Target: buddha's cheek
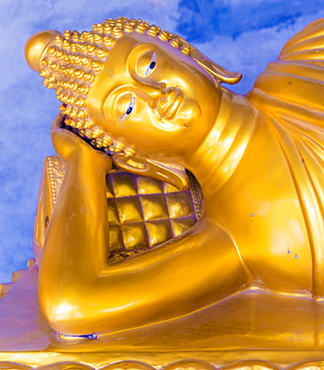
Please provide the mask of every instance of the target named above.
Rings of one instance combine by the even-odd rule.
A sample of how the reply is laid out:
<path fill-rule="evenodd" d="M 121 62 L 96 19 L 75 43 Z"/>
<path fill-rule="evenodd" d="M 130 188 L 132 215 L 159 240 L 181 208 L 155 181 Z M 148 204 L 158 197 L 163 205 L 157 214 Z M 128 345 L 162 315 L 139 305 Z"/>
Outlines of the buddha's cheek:
<path fill-rule="evenodd" d="M 187 128 L 196 126 L 199 122 L 202 114 L 202 111 L 200 105 L 194 100 L 189 98 L 185 98 L 182 104 L 179 109 L 179 110 L 174 119 L 174 124 L 182 127 Z"/>

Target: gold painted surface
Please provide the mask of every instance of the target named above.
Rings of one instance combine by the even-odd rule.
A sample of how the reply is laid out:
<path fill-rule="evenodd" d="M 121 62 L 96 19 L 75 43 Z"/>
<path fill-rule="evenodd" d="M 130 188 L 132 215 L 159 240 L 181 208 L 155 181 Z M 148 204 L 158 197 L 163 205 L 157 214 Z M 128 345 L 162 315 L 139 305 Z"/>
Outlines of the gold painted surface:
<path fill-rule="evenodd" d="M 324 202 L 323 52 L 324 19 L 313 22 L 285 45 L 278 58 L 258 78 L 252 91 L 244 97 L 234 94 L 221 83 L 237 83 L 241 75 L 220 67 L 182 39 L 141 21 L 120 18 L 95 25 L 91 32 L 66 32 L 48 41 L 48 35 L 38 34 L 28 42 L 26 55 L 32 67 L 40 44 L 45 45 L 37 63 L 46 86 L 55 89 L 62 104 L 62 112 L 51 127 L 52 140 L 58 156 L 66 168 L 54 207 L 51 201 L 51 180 L 45 176 L 40 190 L 38 219 L 35 229 L 35 255 L 39 269 L 39 298 L 41 311 L 50 327 L 61 334 L 56 348 L 87 351 L 91 348 L 132 353 L 134 348 L 143 348 L 144 357 L 135 359 L 149 363 L 147 354 L 152 352 L 156 367 L 190 356 L 218 365 L 217 354 L 222 365 L 241 360 L 244 352 L 248 361 L 265 361 L 268 367 L 297 366 L 313 361 L 319 366 L 323 351 L 323 337 L 324 257 Z M 185 190 L 190 182 L 184 169 L 189 170 L 201 185 L 204 208 L 198 222 L 193 225 L 177 217 L 189 217 L 200 201 L 195 197 L 196 206 L 188 207 L 185 193 L 175 195 L 170 185 Z M 150 250 L 112 263 L 107 263 L 112 252 L 117 253 L 120 242 L 126 250 L 136 248 L 136 240 L 143 241 L 146 232 Z M 139 196 L 130 178 L 115 190 L 119 175 L 112 173 L 112 162 L 118 168 L 136 175 L 154 178 L 152 182 L 141 180 Z M 72 343 L 67 339 L 96 334 L 96 341 Z M 154 180 L 162 180 L 171 183 L 161 191 L 162 185 Z M 118 231 L 117 220 L 122 220 L 122 234 Z M 108 172 L 114 182 L 105 183 Z M 109 226 L 107 213 L 116 224 Z M 155 193 L 153 207 L 150 189 Z"/>
<path fill-rule="evenodd" d="M 308 369 L 321 368 L 324 360 L 323 334 L 324 307 L 322 302 L 316 302 L 312 299 L 304 299 L 251 289 L 241 291 L 216 304 L 181 318 L 162 323 L 136 329 L 115 333 L 98 335 L 97 339 L 73 338 L 66 340 L 59 339 L 57 333 L 48 326 L 38 304 L 37 293 L 37 282 L 38 268 L 34 264 L 0 302 L 0 368 L 20 369 L 17 363 L 26 368 L 65 369 L 73 367 L 101 369 L 105 366 L 114 369 L 158 369 L 166 367 L 189 369 L 242 369 L 248 370 L 263 367 L 269 369 Z"/>

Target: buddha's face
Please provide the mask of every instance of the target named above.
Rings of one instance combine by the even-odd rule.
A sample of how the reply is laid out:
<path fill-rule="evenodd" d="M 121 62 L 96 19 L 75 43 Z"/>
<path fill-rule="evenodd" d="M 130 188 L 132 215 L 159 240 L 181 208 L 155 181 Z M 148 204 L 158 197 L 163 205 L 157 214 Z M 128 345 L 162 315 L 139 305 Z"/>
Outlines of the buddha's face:
<path fill-rule="evenodd" d="M 220 90 L 212 77 L 189 56 L 184 55 L 181 51 L 158 39 L 144 34 L 127 34 L 118 40 L 110 52 L 103 69 L 93 85 L 88 98 L 88 107 L 91 117 L 96 124 L 115 139 L 134 149 L 142 155 L 147 157 L 181 159 L 191 154 L 200 145 L 215 122 L 218 113 L 220 102 Z"/>

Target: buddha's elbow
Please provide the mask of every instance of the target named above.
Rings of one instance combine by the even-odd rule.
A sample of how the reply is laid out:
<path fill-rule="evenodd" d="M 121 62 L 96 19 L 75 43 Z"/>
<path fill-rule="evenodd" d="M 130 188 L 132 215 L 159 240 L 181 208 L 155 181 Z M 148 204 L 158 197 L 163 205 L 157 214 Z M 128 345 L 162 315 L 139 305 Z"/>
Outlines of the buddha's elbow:
<path fill-rule="evenodd" d="M 60 333 L 71 334 L 88 334 L 82 332 L 82 328 L 79 327 L 84 319 L 84 314 L 82 310 L 80 299 L 77 298 L 77 295 L 70 292 L 56 291 L 49 286 L 47 289 L 39 289 L 39 301 L 42 312 L 46 320 L 51 328 Z"/>

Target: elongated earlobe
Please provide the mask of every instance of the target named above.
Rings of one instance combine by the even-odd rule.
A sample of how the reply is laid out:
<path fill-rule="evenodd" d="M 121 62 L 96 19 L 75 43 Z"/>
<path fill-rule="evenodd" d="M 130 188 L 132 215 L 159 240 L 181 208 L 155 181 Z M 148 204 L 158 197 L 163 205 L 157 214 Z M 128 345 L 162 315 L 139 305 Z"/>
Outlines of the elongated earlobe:
<path fill-rule="evenodd" d="M 189 185 L 189 180 L 184 168 L 180 166 L 172 164 L 164 163 L 148 159 L 138 156 L 134 156 L 128 157 L 123 154 L 119 153 L 112 156 L 114 164 L 120 169 L 139 175 L 154 178 L 158 180 L 167 182 L 171 184 L 181 191 L 187 189 Z"/>
<path fill-rule="evenodd" d="M 222 82 L 230 84 L 234 84 L 238 83 L 241 79 L 242 78 L 242 74 L 237 72 L 232 72 L 220 66 L 211 60 L 195 48 L 192 48 L 190 55 L 194 60 L 208 72 Z"/>

